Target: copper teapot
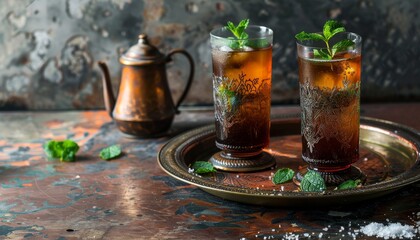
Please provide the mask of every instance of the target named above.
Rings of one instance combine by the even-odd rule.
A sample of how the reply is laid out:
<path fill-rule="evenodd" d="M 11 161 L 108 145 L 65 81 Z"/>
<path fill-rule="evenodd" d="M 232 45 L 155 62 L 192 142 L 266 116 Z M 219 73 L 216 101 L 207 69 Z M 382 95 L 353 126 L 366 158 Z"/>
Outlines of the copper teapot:
<path fill-rule="evenodd" d="M 191 85 L 194 73 L 194 63 L 192 58 L 189 53 L 182 49 L 175 49 L 165 56 L 155 47 L 149 43 L 146 35 L 143 34 L 139 36 L 138 44 L 134 45 L 124 54 L 119 58 L 120 62 L 123 66 L 118 96 L 116 100 L 113 93 L 109 71 L 107 66 L 103 61 L 97 62 L 103 73 L 103 91 L 106 110 L 116 123 L 118 127 L 122 132 L 132 136 L 143 137 L 152 137 L 157 136 L 165 132 L 170 128 L 175 114 L 179 113 L 178 107 L 186 96 Z M 173 103 L 167 80 L 165 64 L 171 61 L 171 57 L 178 53 L 182 54 L 188 59 L 190 66 L 189 76 L 184 90 L 176 104 Z"/>

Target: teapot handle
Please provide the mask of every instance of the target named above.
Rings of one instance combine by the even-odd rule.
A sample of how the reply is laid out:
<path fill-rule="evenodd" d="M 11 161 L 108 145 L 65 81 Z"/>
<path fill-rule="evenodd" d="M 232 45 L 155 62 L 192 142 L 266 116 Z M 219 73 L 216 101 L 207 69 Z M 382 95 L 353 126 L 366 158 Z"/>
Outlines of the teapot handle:
<path fill-rule="evenodd" d="M 189 75 L 185 88 L 178 101 L 175 105 L 174 107 L 175 109 L 175 113 L 178 114 L 181 112 L 178 110 L 179 106 L 187 95 L 192 83 L 195 67 L 194 69 L 194 64 L 193 60 L 191 56 L 188 52 L 183 49 L 173 49 L 167 56 L 167 62 L 171 61 L 171 56 L 178 53 L 182 54 L 188 59 L 190 66 L 190 71 Z"/>

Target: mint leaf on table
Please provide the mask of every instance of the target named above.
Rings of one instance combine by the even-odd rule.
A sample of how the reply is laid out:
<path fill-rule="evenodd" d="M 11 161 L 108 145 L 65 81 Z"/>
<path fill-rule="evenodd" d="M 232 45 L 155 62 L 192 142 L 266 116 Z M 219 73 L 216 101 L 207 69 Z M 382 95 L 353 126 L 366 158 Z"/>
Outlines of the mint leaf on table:
<path fill-rule="evenodd" d="M 195 173 L 199 174 L 203 174 L 207 173 L 216 172 L 216 170 L 213 165 L 209 162 L 205 161 L 197 161 L 193 163 L 192 168 L 193 169 Z"/>
<path fill-rule="evenodd" d="M 356 188 L 361 185 L 361 180 L 359 179 L 355 180 L 348 180 L 340 184 L 336 189 L 337 190 L 343 190 Z"/>
<path fill-rule="evenodd" d="M 60 161 L 67 162 L 71 162 L 75 161 L 76 154 L 79 149 L 79 147 L 77 143 L 71 140 L 58 141 L 52 140 L 51 140 L 44 145 L 44 150 L 48 157 L 54 159 L 60 159 Z"/>
<path fill-rule="evenodd" d="M 326 185 L 324 180 L 320 174 L 320 173 L 317 172 L 312 170 L 308 170 L 308 171 L 303 178 L 300 183 L 300 187 L 302 191 L 317 192 L 321 192 L 325 190 L 326 190 Z"/>
<path fill-rule="evenodd" d="M 338 52 L 348 49 L 350 47 L 354 46 L 354 42 L 350 40 L 346 39 L 338 42 L 331 48 L 329 44 L 329 40 L 335 35 L 341 32 L 345 32 L 346 31 L 343 25 L 337 21 L 333 20 L 328 20 L 324 25 L 322 34 L 318 33 L 307 33 L 303 31 L 295 35 L 295 38 L 300 41 L 304 41 L 309 40 L 317 41 L 322 40 L 326 45 L 326 51 L 319 50 L 315 49 L 314 52 L 314 57 L 322 59 L 329 60 L 333 59 L 334 55 Z"/>
<path fill-rule="evenodd" d="M 121 150 L 120 146 L 116 145 L 112 145 L 112 146 L 107 147 L 101 150 L 99 156 L 104 160 L 109 160 L 117 157 L 120 156 L 121 152 Z"/>
<path fill-rule="evenodd" d="M 276 173 L 274 175 L 272 179 L 272 182 L 275 184 L 279 184 L 284 183 L 289 181 L 293 178 L 294 174 L 294 172 L 292 169 L 288 168 L 280 168 L 282 169 L 278 169 Z"/>

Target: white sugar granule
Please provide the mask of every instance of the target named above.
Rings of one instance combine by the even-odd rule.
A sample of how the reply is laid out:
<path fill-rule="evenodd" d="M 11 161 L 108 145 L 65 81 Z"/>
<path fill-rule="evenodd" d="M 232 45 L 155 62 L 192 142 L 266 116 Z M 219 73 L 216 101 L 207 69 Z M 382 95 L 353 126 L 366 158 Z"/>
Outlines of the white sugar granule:
<path fill-rule="evenodd" d="M 361 228 L 360 229 L 360 233 L 361 232 L 368 236 L 374 236 L 384 238 L 384 239 L 407 238 L 413 239 L 415 236 L 415 229 L 413 226 L 407 225 L 403 225 L 400 223 L 391 223 L 387 225 L 380 223 L 373 222 Z"/>

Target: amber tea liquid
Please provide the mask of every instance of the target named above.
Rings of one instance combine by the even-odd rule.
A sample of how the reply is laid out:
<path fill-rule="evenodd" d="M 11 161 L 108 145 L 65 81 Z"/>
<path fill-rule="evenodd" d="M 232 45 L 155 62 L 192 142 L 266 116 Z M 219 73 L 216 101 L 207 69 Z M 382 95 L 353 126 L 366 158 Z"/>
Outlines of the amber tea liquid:
<path fill-rule="evenodd" d="M 302 140 L 302 154 L 303 160 L 309 164 L 309 168 L 322 172 L 333 172 L 342 171 L 349 168 L 352 163 L 356 162 L 359 158 L 359 142 L 360 88 L 361 66 L 361 57 L 360 53 L 345 53 L 336 55 L 333 60 L 317 60 L 298 57 L 302 124 L 301 126 Z"/>
<path fill-rule="evenodd" d="M 231 154 L 240 157 L 244 157 L 257 155 L 261 153 L 263 148 L 269 145 L 270 121 L 271 85 L 272 47 L 270 46 L 262 49 L 234 50 L 225 50 L 222 48 L 216 48 L 212 49 L 213 76 L 213 91 L 215 107 L 216 144 L 219 149 L 226 150 Z"/>

